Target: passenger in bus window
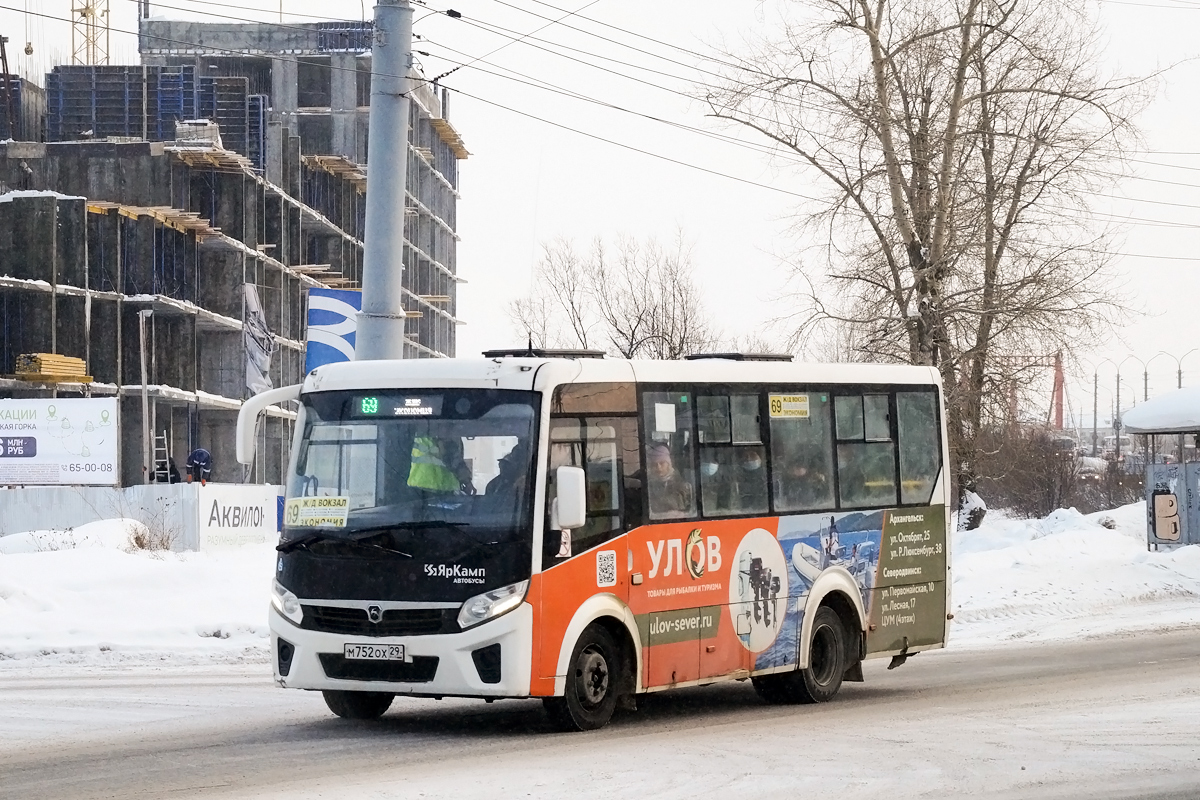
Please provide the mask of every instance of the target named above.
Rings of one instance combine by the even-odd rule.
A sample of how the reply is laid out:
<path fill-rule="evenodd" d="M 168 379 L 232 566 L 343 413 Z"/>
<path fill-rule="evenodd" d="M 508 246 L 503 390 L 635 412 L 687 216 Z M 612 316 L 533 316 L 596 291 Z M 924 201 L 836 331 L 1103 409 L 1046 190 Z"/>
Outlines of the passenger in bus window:
<path fill-rule="evenodd" d="M 647 452 L 648 472 L 648 486 L 651 510 L 651 516 L 660 518 L 693 514 L 694 500 L 692 486 L 680 476 L 675 467 L 669 446 L 663 443 L 650 445 Z"/>
<path fill-rule="evenodd" d="M 815 459 L 795 457 L 783 460 L 787 465 L 777 483 L 778 496 L 776 501 L 777 507 L 781 510 L 813 510 L 833 507 L 832 491 L 828 476 L 821 470 Z"/>
<path fill-rule="evenodd" d="M 736 496 L 740 511 L 752 513 L 767 512 L 767 480 L 762 447 L 739 447 L 737 451 L 737 466 L 735 472 Z"/>
<path fill-rule="evenodd" d="M 700 455 L 700 478 L 702 509 L 704 514 L 709 516 L 730 513 L 733 490 L 732 479 L 733 470 L 729 460 L 729 449 L 702 448 Z"/>
<path fill-rule="evenodd" d="M 838 445 L 838 474 L 842 506 L 859 507 L 896 503 L 895 475 L 893 450 L 891 443 L 853 443 Z"/>
<path fill-rule="evenodd" d="M 497 461 L 498 473 L 487 485 L 485 491 L 485 496 L 494 497 L 513 494 L 524 489 L 527 480 L 529 451 L 526 442 L 518 441 L 511 451 Z"/>

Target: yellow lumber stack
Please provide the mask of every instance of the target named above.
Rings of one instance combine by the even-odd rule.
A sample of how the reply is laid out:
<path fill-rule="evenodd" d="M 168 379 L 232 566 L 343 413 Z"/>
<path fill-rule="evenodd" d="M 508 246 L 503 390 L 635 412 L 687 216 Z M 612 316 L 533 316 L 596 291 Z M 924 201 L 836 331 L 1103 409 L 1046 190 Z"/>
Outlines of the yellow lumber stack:
<path fill-rule="evenodd" d="M 54 354 L 34 353 L 17 356 L 15 366 L 16 378 L 28 381 L 54 383 L 68 382 L 89 383 L 94 379 L 86 374 L 86 365 L 82 359 Z"/>

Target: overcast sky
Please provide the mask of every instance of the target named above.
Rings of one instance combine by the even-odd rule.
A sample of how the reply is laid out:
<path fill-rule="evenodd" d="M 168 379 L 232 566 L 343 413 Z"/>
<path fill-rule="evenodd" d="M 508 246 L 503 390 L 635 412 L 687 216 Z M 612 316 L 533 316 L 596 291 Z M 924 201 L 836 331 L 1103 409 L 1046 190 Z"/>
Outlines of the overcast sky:
<path fill-rule="evenodd" d="M 771 26 L 777 3 L 756 0 L 438 0 L 438 10 L 452 7 L 464 15 L 460 21 L 418 7 L 416 49 L 430 54 L 418 56 L 428 76 L 504 48 L 445 78 L 444 84 L 458 91 L 449 114 L 473 155 L 461 166 L 458 271 L 468 282 L 459 289 L 459 355 L 524 341 L 511 326 L 505 306 L 527 291 L 541 245 L 562 236 L 584 247 L 596 236 L 657 237 L 664 244 L 681 234 L 692 246 L 697 279 L 711 317 L 726 334 L 783 338 L 786 328 L 765 329 L 767 322 L 790 312 L 785 289 L 798 241 L 791 234 L 798 201 L 794 195 L 811 192 L 810 178 L 776 164 L 755 149 L 525 84 L 538 81 L 665 121 L 751 140 L 744 134 L 717 127 L 685 96 L 708 77 L 698 57 L 671 47 L 709 53 L 715 44 L 736 47 L 743 38 Z M 1145 148 L 1128 170 L 1137 177 L 1122 184 L 1115 196 L 1095 199 L 1095 211 L 1135 219 L 1123 228 L 1113 280 L 1126 282 L 1125 296 L 1139 311 L 1110 341 L 1094 343 L 1088 361 L 1100 363 L 1100 408 L 1111 406 L 1115 367 L 1103 360 L 1121 361 L 1129 354 L 1145 361 L 1163 351 L 1149 366 L 1150 395 L 1175 387 L 1176 358 L 1200 346 L 1200 68 L 1194 61 L 1173 68 L 1159 82 L 1158 95 L 1140 120 Z M 1196 56 L 1195 32 L 1200 27 L 1200 0 L 1107 0 L 1093 5 L 1105 28 L 1105 50 L 1110 69 L 1140 75 Z M 0 32 L 10 37 L 9 65 L 35 75 L 69 57 L 71 0 L 28 0 L 29 10 L 62 17 L 64 21 L 25 17 L 26 0 L 0 0 Z M 279 21 L 279 2 L 221 0 L 225 5 L 169 0 L 153 4 L 155 16 L 192 18 L 207 10 L 213 22 L 230 18 Z M 310 21 L 304 14 L 326 15 L 333 4 L 314 0 L 284 0 L 284 21 Z M 1075 410 L 1091 408 L 1091 364 L 1069 384 L 1071 405 Z M 114 29 L 132 31 L 136 26 L 136 0 L 110 0 Z M 1122 406 L 1134 391 L 1142 393 L 1142 365 L 1130 357 L 1122 367 Z M 136 40 L 113 30 L 113 63 L 136 63 Z M 1200 350 L 1183 360 L 1184 385 L 1200 383 Z M 371 3 L 336 3 L 348 16 L 371 15 Z M 564 14 L 555 7 L 580 13 L 544 30 L 533 32 Z M 32 40 L 35 56 L 25 57 L 22 46 Z"/>

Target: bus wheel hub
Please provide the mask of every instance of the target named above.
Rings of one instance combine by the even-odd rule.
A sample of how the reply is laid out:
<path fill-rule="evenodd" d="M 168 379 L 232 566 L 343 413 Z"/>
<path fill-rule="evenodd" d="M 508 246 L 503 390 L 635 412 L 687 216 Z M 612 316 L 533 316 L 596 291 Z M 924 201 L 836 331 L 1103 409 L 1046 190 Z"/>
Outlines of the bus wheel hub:
<path fill-rule="evenodd" d="M 580 669 L 582 679 L 581 686 L 584 701 L 592 706 L 601 703 L 607 694 L 609 681 L 609 672 L 605 658 L 598 652 L 589 649 L 582 654 Z"/>

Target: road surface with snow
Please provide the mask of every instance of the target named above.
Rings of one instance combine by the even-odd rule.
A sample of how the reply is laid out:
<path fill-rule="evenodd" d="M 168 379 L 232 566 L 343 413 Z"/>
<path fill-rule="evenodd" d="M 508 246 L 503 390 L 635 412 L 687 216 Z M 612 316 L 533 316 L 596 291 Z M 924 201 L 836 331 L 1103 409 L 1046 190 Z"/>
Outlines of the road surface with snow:
<path fill-rule="evenodd" d="M 536 701 L 399 700 L 378 723 L 351 723 L 330 716 L 318 695 L 274 689 L 264 669 L 243 674 L 228 667 L 23 675 L 10 671 L 0 685 L 0 795 L 25 800 L 119 797 L 316 798 L 698 798 L 1172 798 L 1200 797 L 1200 635 L 1190 631 L 921 654 L 894 672 L 871 661 L 864 684 L 849 684 L 832 703 L 813 707 L 771 707 L 760 704 L 748 684 L 736 683 L 651 696 L 637 713 L 620 715 L 607 729 L 587 734 L 552 734 Z"/>

